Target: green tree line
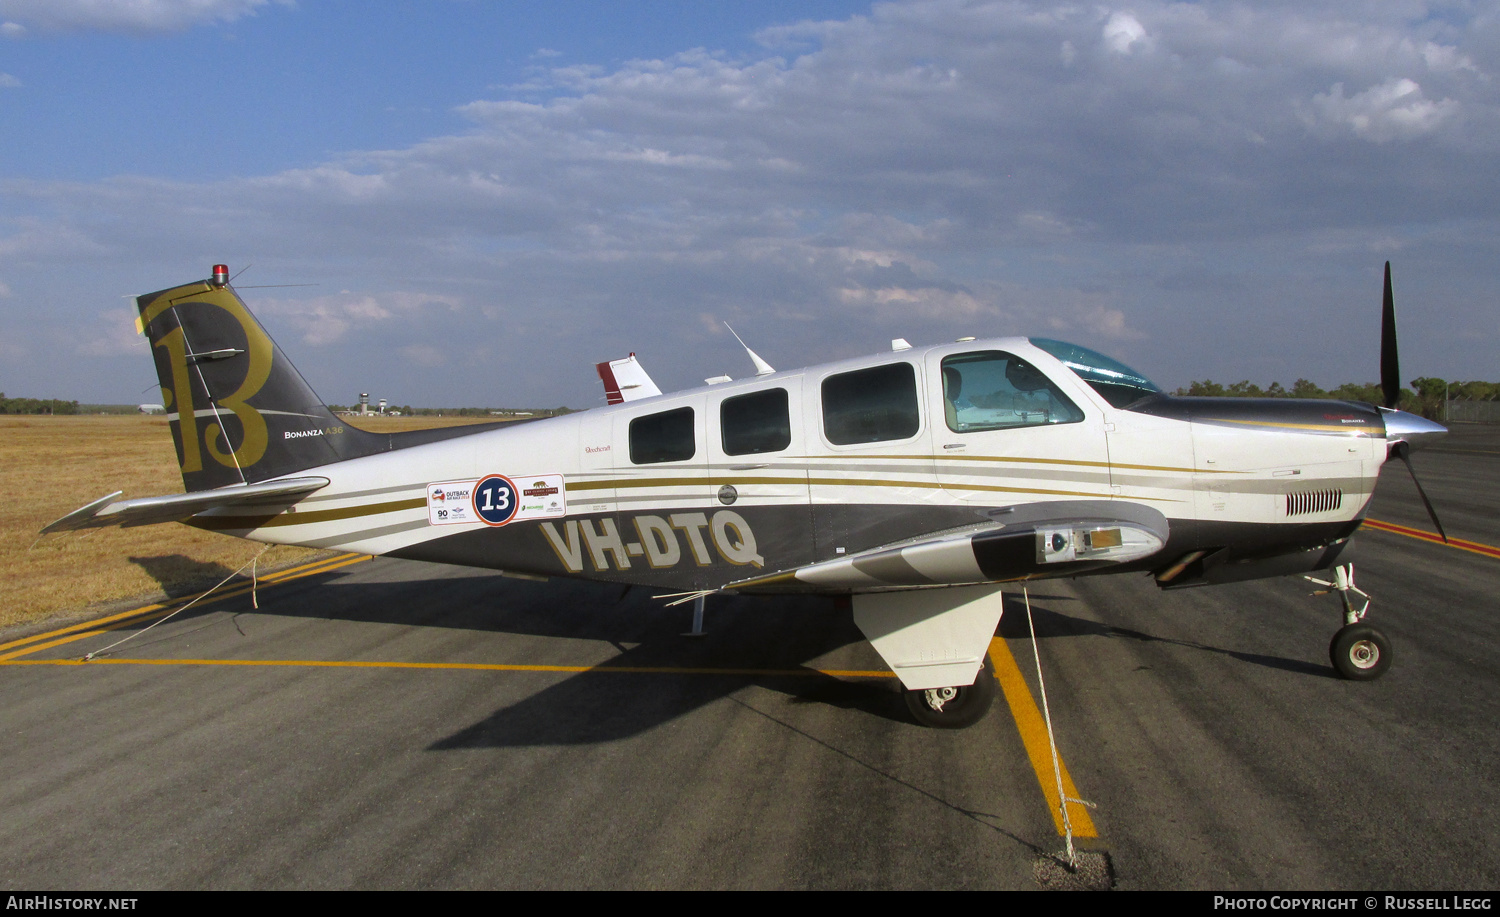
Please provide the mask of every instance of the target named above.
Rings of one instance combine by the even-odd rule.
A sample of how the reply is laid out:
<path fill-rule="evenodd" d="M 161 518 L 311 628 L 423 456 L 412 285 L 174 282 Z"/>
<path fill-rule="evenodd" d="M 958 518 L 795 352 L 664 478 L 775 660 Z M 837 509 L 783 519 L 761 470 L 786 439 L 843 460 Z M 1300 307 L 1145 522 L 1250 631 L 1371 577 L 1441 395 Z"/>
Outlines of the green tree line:
<path fill-rule="evenodd" d="M 0 391 L 0 414 L 79 414 L 79 403 L 75 401 L 67 401 L 56 399 L 10 398 Z"/>

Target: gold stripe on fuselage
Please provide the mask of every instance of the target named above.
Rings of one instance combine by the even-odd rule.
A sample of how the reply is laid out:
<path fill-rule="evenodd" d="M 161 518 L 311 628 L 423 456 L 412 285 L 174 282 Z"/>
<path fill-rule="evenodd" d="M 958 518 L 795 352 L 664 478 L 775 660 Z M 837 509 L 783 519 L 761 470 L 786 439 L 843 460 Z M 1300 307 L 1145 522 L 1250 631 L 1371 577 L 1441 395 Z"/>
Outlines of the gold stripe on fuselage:
<path fill-rule="evenodd" d="M 1135 470 L 1145 470 L 1194 474 L 1243 474 L 1248 472 L 1216 469 L 1203 469 L 1180 467 L 1092 461 L 1025 457 L 979 455 L 969 455 L 957 453 L 928 456 L 913 455 L 909 456 L 878 456 L 884 458 L 908 460 L 936 460 L 955 461 L 1078 466 Z"/>
<path fill-rule="evenodd" d="M 741 485 L 795 485 L 850 487 L 938 489 L 987 493 L 1026 494 L 1094 499 L 1112 499 L 1113 493 L 1022 486 L 902 479 L 783 476 L 742 476 L 714 467 L 698 477 L 615 478 L 588 481 L 570 480 L 565 486 L 568 493 L 609 490 L 699 486 L 725 480 Z M 192 524 L 200 528 L 215 530 L 236 530 L 313 524 L 425 508 L 426 501 L 425 497 L 328 509 L 265 515 L 196 516 Z M 1073 460 L 988 456 L 926 456 L 888 455 L 866 458 L 903 461 L 941 459 L 952 461 L 996 462 L 1100 468 L 1112 468 L 1187 473 L 1244 474 L 1240 472 L 1125 464 Z M 1137 496 L 1132 499 L 1156 502 L 1184 502 L 1168 498 Z M 409 486 L 413 490 L 426 487 L 424 483 Z M 871 471 L 867 460 L 859 470 Z M 339 495 L 325 495 L 322 499 L 337 499 Z"/>
<path fill-rule="evenodd" d="M 1214 418 L 1202 418 L 1194 421 L 1200 423 L 1209 423 L 1230 424 L 1241 426 L 1267 427 L 1276 429 L 1299 430 L 1322 432 L 1336 432 L 1367 437 L 1383 435 L 1383 431 L 1377 431 L 1372 427 L 1366 426 L 1298 423 L 1248 419 Z"/>
<path fill-rule="evenodd" d="M 1107 493 L 1023 487 L 898 479 L 795 477 L 782 478 L 725 476 L 720 477 L 620 479 L 566 483 L 567 492 L 608 489 L 626 489 L 686 486 L 716 482 L 722 480 L 740 484 L 804 484 L 820 486 L 870 487 L 962 490 L 1004 493 L 1028 493 L 1101 499 L 1110 499 L 1113 494 Z M 1164 502 L 1180 502 L 1163 498 L 1143 498 Z"/>

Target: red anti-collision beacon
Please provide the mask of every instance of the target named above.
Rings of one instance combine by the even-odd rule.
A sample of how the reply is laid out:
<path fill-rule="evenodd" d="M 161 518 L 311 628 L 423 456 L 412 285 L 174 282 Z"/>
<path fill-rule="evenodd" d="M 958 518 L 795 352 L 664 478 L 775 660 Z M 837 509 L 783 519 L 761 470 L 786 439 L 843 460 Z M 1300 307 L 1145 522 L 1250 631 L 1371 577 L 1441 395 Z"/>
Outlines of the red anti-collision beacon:
<path fill-rule="evenodd" d="M 226 286 L 229 281 L 228 269 L 227 265 L 221 264 L 214 264 L 211 283 L 215 286 Z"/>

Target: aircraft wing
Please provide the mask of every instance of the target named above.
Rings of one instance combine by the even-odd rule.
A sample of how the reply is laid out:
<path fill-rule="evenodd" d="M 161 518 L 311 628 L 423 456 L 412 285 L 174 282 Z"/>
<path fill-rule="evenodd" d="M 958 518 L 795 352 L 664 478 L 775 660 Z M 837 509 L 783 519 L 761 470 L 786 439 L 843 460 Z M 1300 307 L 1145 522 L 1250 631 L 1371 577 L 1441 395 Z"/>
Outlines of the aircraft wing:
<path fill-rule="evenodd" d="M 724 588 L 750 592 L 812 587 L 840 591 L 870 591 L 927 586 L 960 585 L 1070 575 L 1104 566 L 1123 564 L 1147 558 L 1164 548 L 1170 531 L 1166 517 L 1153 508 L 1139 504 L 1108 501 L 1057 501 L 1022 505 L 991 511 L 992 520 L 789 570 L 730 583 Z"/>
<path fill-rule="evenodd" d="M 63 516 L 41 530 L 42 534 L 118 525 L 128 527 L 183 520 L 207 510 L 231 506 L 286 504 L 289 497 L 297 497 L 317 490 L 329 484 L 329 479 L 322 477 L 300 477 L 246 485 L 236 485 L 184 494 L 121 500 L 116 500 L 123 492 L 117 491 Z"/>

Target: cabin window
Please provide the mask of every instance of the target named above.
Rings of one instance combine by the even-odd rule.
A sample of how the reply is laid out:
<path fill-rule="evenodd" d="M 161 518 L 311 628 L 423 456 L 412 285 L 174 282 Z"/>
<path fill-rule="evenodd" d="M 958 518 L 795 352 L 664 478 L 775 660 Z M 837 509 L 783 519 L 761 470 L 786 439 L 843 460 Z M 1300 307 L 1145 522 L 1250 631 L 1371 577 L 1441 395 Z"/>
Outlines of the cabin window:
<path fill-rule="evenodd" d="M 724 454 L 732 456 L 782 451 L 790 445 L 791 437 L 788 394 L 785 389 L 777 388 L 725 399 L 720 408 L 720 422 Z"/>
<path fill-rule="evenodd" d="M 998 351 L 985 351 L 946 357 L 941 364 L 945 418 L 950 430 L 961 433 L 1053 424 L 1075 423 L 1083 420 L 1083 412 L 1060 391 L 1050 379 L 1028 362 L 1010 354 Z"/>
<path fill-rule="evenodd" d="M 685 407 L 633 419 L 629 426 L 630 460 L 636 464 L 648 464 L 687 460 L 695 456 L 694 408 Z"/>
<path fill-rule="evenodd" d="M 846 445 L 907 439 L 915 435 L 921 427 L 914 369 L 910 363 L 901 362 L 830 376 L 822 382 L 822 404 L 825 435 L 831 444 Z"/>

